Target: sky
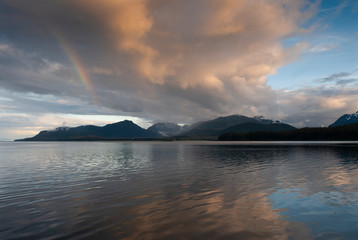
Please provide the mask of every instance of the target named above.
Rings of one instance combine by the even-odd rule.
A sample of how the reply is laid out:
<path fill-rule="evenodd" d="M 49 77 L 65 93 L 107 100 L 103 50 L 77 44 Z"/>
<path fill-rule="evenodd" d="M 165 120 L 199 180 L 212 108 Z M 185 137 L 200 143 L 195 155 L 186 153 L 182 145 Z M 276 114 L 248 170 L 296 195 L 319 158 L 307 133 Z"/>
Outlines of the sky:
<path fill-rule="evenodd" d="M 291 124 L 296 127 L 315 126 L 328 126 L 343 114 L 358 112 L 358 0 L 190 0 L 30 0 L 0 0 L 0 140 L 10 140 L 32 136 L 42 130 L 51 129 L 64 125 L 73 127 L 90 124 L 101 126 L 126 119 L 131 120 L 145 128 L 156 122 L 170 122 L 187 124 L 233 114 L 252 116 L 262 115 L 267 118 Z"/>

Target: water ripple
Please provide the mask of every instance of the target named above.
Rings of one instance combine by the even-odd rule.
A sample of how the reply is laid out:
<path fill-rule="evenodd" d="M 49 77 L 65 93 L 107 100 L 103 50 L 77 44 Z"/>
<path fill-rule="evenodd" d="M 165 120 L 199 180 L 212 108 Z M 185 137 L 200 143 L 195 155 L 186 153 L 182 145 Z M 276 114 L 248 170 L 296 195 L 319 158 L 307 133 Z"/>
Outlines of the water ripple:
<path fill-rule="evenodd" d="M 248 144 L 187 142 L 171 143 L 110 142 L 64 143 L 0 143 L 0 239 L 335 239 L 354 239 L 358 234 L 356 229 L 358 216 L 356 210 L 358 206 L 358 156 L 355 146 L 327 145 Z"/>

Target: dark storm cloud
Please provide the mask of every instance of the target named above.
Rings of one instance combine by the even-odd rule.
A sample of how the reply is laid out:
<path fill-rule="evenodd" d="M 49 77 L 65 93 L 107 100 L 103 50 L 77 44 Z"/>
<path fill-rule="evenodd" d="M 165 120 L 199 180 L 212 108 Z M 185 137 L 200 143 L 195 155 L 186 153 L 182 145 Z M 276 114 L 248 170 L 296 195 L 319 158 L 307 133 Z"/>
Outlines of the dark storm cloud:
<path fill-rule="evenodd" d="M 77 80 L 77 76 L 74 70 L 57 62 L 53 62 L 33 52 L 24 52 L 13 47 L 12 45 L 0 44 L 0 87 L 11 91 L 27 93 L 30 92 L 38 94 L 50 94 L 58 96 L 82 96 L 82 98 L 86 98 L 87 93 L 83 91 L 83 88 Z"/>

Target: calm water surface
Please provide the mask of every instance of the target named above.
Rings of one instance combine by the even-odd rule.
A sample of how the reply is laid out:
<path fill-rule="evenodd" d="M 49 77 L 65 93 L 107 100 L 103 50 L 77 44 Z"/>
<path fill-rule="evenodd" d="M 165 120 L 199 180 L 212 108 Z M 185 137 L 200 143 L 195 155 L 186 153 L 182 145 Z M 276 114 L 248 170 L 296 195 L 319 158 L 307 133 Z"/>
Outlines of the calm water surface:
<path fill-rule="evenodd" d="M 0 144 L 0 239 L 358 239 L 358 144 L 280 144 L 256 143 L 250 144 L 194 142 L 72 142 L 12 143 L 4 142 Z"/>

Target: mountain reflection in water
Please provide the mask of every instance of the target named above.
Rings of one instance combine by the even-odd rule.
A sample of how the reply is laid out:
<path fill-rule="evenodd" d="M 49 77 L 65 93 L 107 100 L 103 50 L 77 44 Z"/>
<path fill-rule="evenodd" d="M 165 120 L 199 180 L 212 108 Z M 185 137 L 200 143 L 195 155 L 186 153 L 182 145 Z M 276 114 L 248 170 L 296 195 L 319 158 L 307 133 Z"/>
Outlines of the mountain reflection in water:
<path fill-rule="evenodd" d="M 304 144 L 185 142 L 159 143 L 155 142 L 95 142 L 85 143 L 48 142 L 44 143 L 0 143 L 1 160 L 0 171 L 0 239 L 56 239 L 60 238 L 73 239 L 353 239 L 357 238 L 358 208 L 358 151 L 355 144 Z"/>

